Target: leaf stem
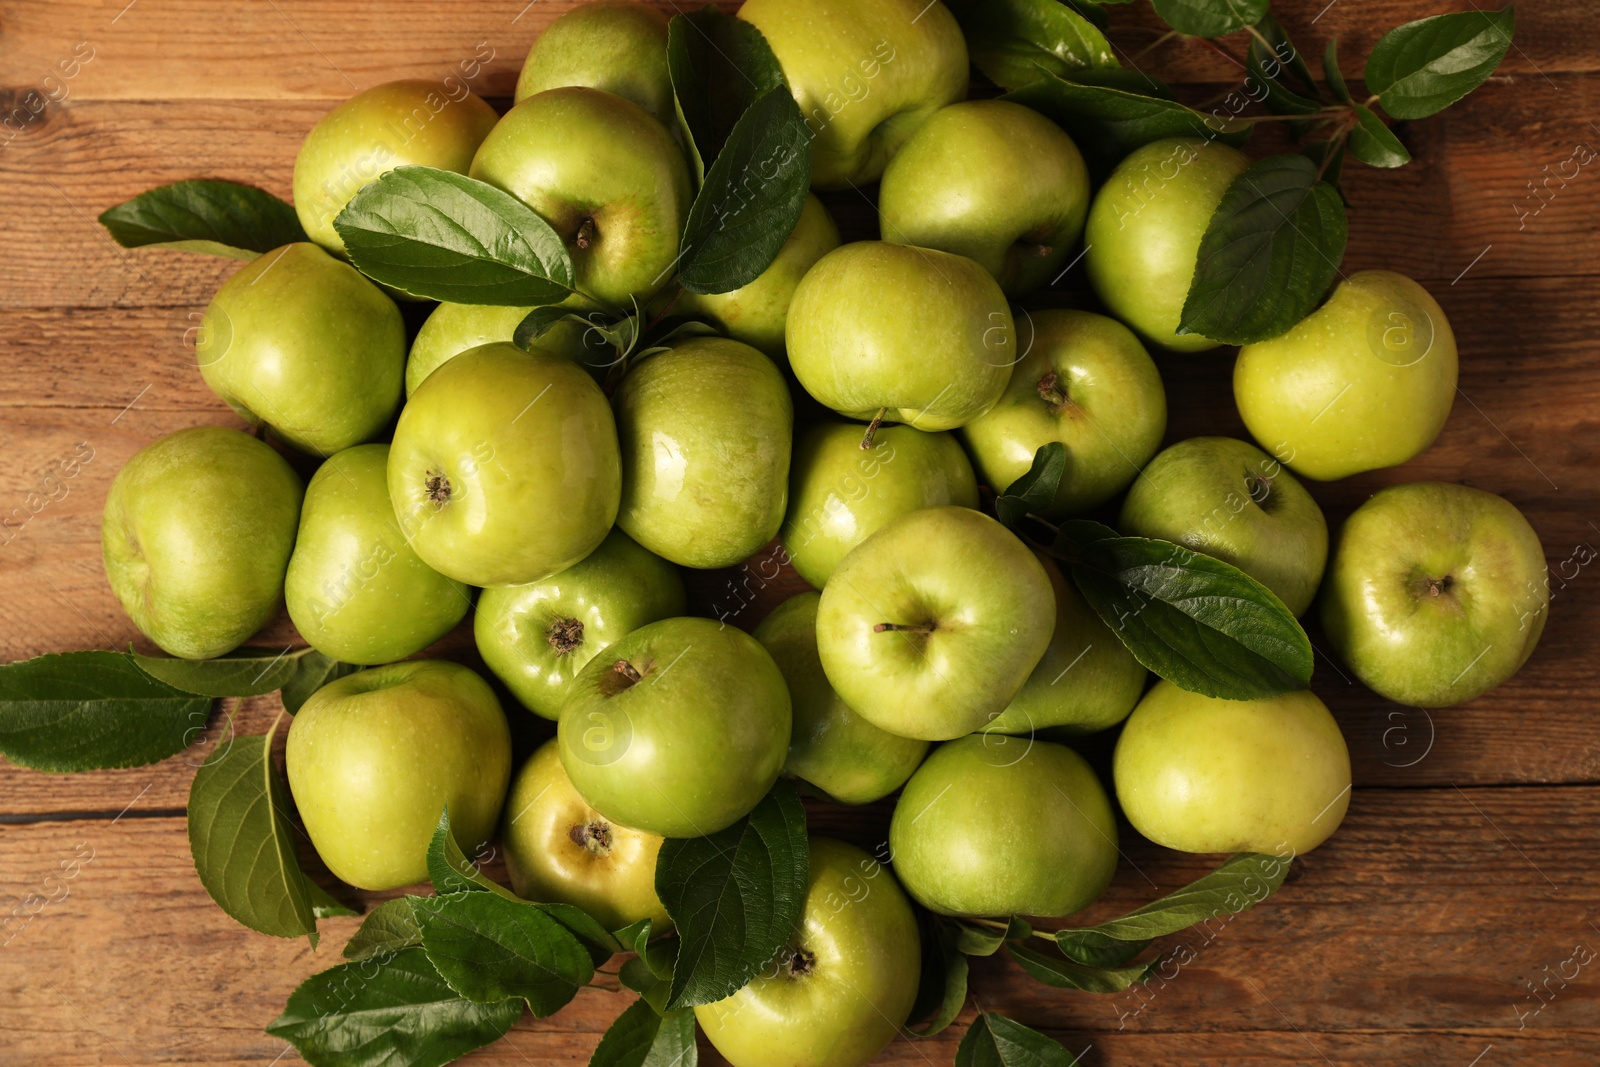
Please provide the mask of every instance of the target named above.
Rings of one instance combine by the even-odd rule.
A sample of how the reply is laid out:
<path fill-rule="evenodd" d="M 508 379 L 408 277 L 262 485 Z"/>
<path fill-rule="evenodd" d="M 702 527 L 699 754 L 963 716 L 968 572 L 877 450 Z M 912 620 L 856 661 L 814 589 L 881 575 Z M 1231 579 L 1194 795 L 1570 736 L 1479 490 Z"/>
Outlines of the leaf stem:
<path fill-rule="evenodd" d="M 1201 37 L 1190 37 L 1186 39 L 1196 41 L 1241 70 L 1247 70 L 1246 65 L 1210 39 Z"/>

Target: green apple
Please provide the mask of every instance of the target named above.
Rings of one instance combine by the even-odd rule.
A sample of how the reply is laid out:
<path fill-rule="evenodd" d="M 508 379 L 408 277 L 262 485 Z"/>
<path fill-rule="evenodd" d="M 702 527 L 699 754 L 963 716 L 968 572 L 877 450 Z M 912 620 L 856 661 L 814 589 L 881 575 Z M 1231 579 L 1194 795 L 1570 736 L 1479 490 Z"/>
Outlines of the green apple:
<path fill-rule="evenodd" d="M 1328 553 L 1328 527 L 1317 502 L 1280 462 L 1249 443 L 1226 437 L 1203 437 L 1184 440 L 1162 451 L 1148 464 L 1125 498 L 1118 525 L 1125 535 L 1168 540 L 1236 566 L 1271 590 L 1298 617 L 1308 609 L 1320 583 Z"/>
<path fill-rule="evenodd" d="M 658 933 L 672 924 L 655 890 L 655 862 L 664 838 L 616 825 L 590 806 L 575 789 L 561 765 L 557 740 L 552 739 L 540 747 L 515 776 L 505 805 L 502 838 L 508 872 L 516 894 L 533 901 L 569 904 L 580 908 L 612 931 L 644 919 L 652 920 Z"/>
<path fill-rule="evenodd" d="M 427 376 L 452 357 L 480 345 L 497 342 L 511 343 L 517 327 L 533 308 L 441 303 L 432 311 L 419 329 L 411 346 L 405 372 L 405 391 L 408 398 Z M 560 320 L 538 337 L 535 346 L 581 363 L 594 376 L 601 379 L 617 357 L 616 348 L 599 338 L 589 326 L 574 320 Z"/>
<path fill-rule="evenodd" d="M 724 338 L 700 337 L 644 359 L 630 369 L 613 398 L 623 459 L 622 497 L 616 523 L 644 547 L 674 563 L 697 568 L 727 567 L 751 556 L 778 533 L 787 501 L 793 407 L 784 377 L 771 360 L 750 346 Z"/>
<path fill-rule="evenodd" d="M 500 704 L 488 684 L 467 667 L 440 660 L 411 660 L 358 672 L 319 688 L 294 717 L 286 742 L 285 767 L 296 806 L 317 853 L 337 878 L 361 889 L 384 891 L 427 879 L 426 851 L 442 812 L 448 809 L 453 837 L 470 857 L 488 841 L 498 821 L 511 770 L 510 735 Z"/>
<path fill-rule="evenodd" d="M 1462 485 L 1423 482 L 1392 486 L 1378 492 L 1349 517 L 1342 528 L 1322 596 L 1320 614 L 1330 642 L 1363 683 L 1391 700 L 1420 707 L 1443 707 L 1476 698 L 1511 677 L 1531 655 L 1545 626 L 1550 593 L 1544 552 L 1536 533 L 1515 505 L 1494 494 Z"/>
<path fill-rule="evenodd" d="M 1456 393 L 1458 369 L 1456 339 L 1441 308 L 1423 287 L 1401 274 L 1374 270 L 1357 272 L 1340 283 L 1325 304 L 1281 337 L 1241 347 L 1234 371 L 1234 395 L 1242 418 L 1254 438 L 1298 472 L 1318 480 L 1330 480 L 1406 462 L 1430 447 L 1445 423 Z"/>
<path fill-rule="evenodd" d="M 783 675 L 761 644 L 744 632 L 706 619 L 683 617 L 653 622 L 623 637 L 577 674 L 561 710 L 558 731 L 562 763 L 579 793 L 607 818 L 626 826 L 667 837 L 696 837 L 715 833 L 747 814 L 772 786 L 783 766 L 791 731 L 791 704 Z"/>
<path fill-rule="evenodd" d="M 1055 496 L 1054 511 L 1065 514 L 1082 513 L 1103 504 L 1125 488 L 1155 452 L 1166 430 L 1167 403 L 1158 369 L 1135 335 L 1116 320 L 1082 310 L 1048 310 L 1029 314 L 1019 326 L 1025 353 L 1016 363 L 1001 399 L 991 410 L 963 427 L 961 432 L 983 481 L 1000 493 L 1029 471 L 1038 448 L 1057 441 L 1066 448 L 1067 464 Z"/>
<path fill-rule="evenodd" d="M 790 364 L 801 385 L 819 402 L 847 417 L 869 420 L 880 416 L 930 431 L 953 429 L 987 412 L 1001 396 L 1017 356 L 1015 328 L 1008 302 L 993 278 L 980 264 L 959 255 L 878 241 L 846 244 L 822 257 L 802 279 L 790 308 L 785 334 Z"/>
<path fill-rule="evenodd" d="M 1179 352 L 1198 352 L 1216 347 L 1218 343 L 1195 334 L 1178 334 L 1181 313 L 1194 275 L 1201 239 L 1229 184 L 1250 165 L 1247 156 L 1224 143 L 1193 138 L 1173 138 L 1154 142 L 1133 151 L 1112 173 L 1090 206 L 1085 232 L 1086 266 L 1091 285 L 1112 313 L 1154 344 Z"/>
<path fill-rule="evenodd" d="M 799 930 L 770 966 L 728 999 L 694 1007 L 697 1022 L 717 1051 L 734 1067 L 863 1067 L 892 1041 L 910 1014 L 919 984 L 921 951 L 918 923 L 907 898 L 888 869 L 859 848 L 833 839 L 814 837 L 810 840 L 808 885 Z"/>
<path fill-rule="evenodd" d="M 819 188 L 845 188 L 877 181 L 891 157 L 936 110 L 965 97 L 969 80 L 967 49 L 959 25 L 943 3 L 918 0 L 746 0 L 737 14 L 757 27 L 770 45 L 812 135 L 812 185 Z"/>
<path fill-rule="evenodd" d="M 1109 884 L 1119 858 L 1117 826 L 1108 796 L 1086 761 L 1067 746 L 1030 738 L 973 735 L 939 745 L 908 782 L 894 808 L 889 837 L 894 866 L 910 896 L 931 910 L 945 915 L 1062 917 L 1078 912 L 1097 899 Z"/>
<path fill-rule="evenodd" d="M 1090 198 L 1089 176 L 1083 159 L 1072 139 L 1053 122 L 1028 107 L 1002 100 L 976 100 L 953 104 L 938 111 L 919 128 L 891 160 L 882 178 L 878 199 L 880 231 L 886 240 L 956 253 L 980 262 L 1012 297 L 1038 289 L 1060 274 L 1082 235 Z"/>
<path fill-rule="evenodd" d="M 667 62 L 668 16 L 657 9 L 631 0 L 594 0 L 580 4 L 554 20 L 536 40 L 525 61 L 514 94 L 517 102 L 549 89 L 571 86 L 584 86 L 607 91 L 635 103 L 663 123 L 676 122 L 675 102 Z"/>
<path fill-rule="evenodd" d="M 688 316 L 708 318 L 729 336 L 757 348 L 778 361 L 785 356 L 785 327 L 791 302 L 802 277 L 819 258 L 840 245 L 840 233 L 830 214 L 814 195 L 807 195 L 800 219 L 771 264 L 758 277 L 746 285 L 726 293 L 700 294 L 684 291 L 677 301 L 677 309 Z"/>
<path fill-rule="evenodd" d="M 307 485 L 297 536 L 286 576 L 285 592 L 290 618 L 311 647 L 340 662 L 380 665 L 411 656 L 447 634 L 471 608 L 470 589 L 425 565 L 406 542 L 397 522 L 387 486 L 388 444 L 369 444 L 345 450 L 324 461 Z"/>
<path fill-rule="evenodd" d="M 613 417 L 604 395 L 589 375 L 566 358 L 502 343 L 481 346 L 453 358 L 428 377 L 405 406 L 395 431 L 388 467 L 389 490 L 402 531 L 422 561 L 445 575 L 476 586 L 514 585 L 541 580 L 583 559 L 600 544 L 616 518 L 620 490 L 621 466 Z"/>
<path fill-rule="evenodd" d="M 923 759 L 929 742 L 890 734 L 853 712 L 828 682 L 818 655 L 816 621 L 820 594 L 805 591 L 781 603 L 753 632 L 778 665 L 787 683 L 792 702 L 793 728 L 784 773 L 807 781 L 841 803 L 860 804 L 880 799 L 900 787 Z"/>
<path fill-rule="evenodd" d="M 104 567 L 114 595 L 137 628 L 170 655 L 191 659 L 213 658 L 237 647 L 275 616 L 281 599 L 302 500 L 302 484 L 293 470 L 271 447 L 234 429 L 198 427 L 172 433 L 140 449 L 116 475 L 105 501 L 101 533 Z"/>
<path fill-rule="evenodd" d="M 914 511 L 888 523 L 850 552 L 830 579 L 821 596 L 817 621 L 819 655 L 829 681 L 848 705 L 871 723 L 900 736 L 936 740 L 959 737 L 983 726 L 1006 708 L 1042 657 L 1050 641 L 1056 611 L 1049 577 L 1031 550 L 993 518 L 965 507 L 945 506 Z"/>
<path fill-rule="evenodd" d="M 1124 813 L 1137 831 L 1161 846 L 1194 853 L 1253 852 L 1302 854 L 1324 842 L 1341 823 L 1350 800 L 1351 770 L 1345 740 L 1324 703 L 1307 690 L 1252 700 L 1210 698 L 1161 680 L 1147 694 L 1124 725 L 1113 756 L 1116 793 Z"/>
<path fill-rule="evenodd" d="M 1052 730 L 1071 736 L 1089 734 L 1112 727 L 1126 718 L 1141 697 L 1148 672 L 1092 608 L 1054 562 L 1040 556 L 1055 595 L 1056 617 L 1052 638 L 1042 658 L 1004 711 L 979 729 L 991 733 L 1031 735 L 1040 730 Z"/>
<path fill-rule="evenodd" d="M 356 94 L 319 120 L 302 144 L 294 165 L 292 191 L 296 212 L 307 235 L 318 244 L 342 256 L 345 246 L 332 222 L 364 184 L 399 166 L 419 165 L 466 174 L 479 145 L 498 121 L 493 108 L 457 81 L 400 80 L 379 85 Z"/>
<path fill-rule="evenodd" d="M 594 551 L 576 564 L 548 578 L 529 584 L 488 589 L 480 595 L 474 619 L 476 646 L 485 663 L 526 708 L 548 719 L 556 720 L 572 680 L 591 659 L 626 634 L 650 622 L 685 614 L 685 592 L 679 572 L 614 528 Z"/>
<path fill-rule="evenodd" d="M 245 265 L 219 289 L 205 312 L 194 350 L 205 384 L 252 424 L 264 423 L 295 448 L 325 456 L 382 435 L 400 403 L 405 361 L 405 332 L 396 304 L 356 270 L 312 243 L 296 243 L 274 250 Z"/>
<path fill-rule="evenodd" d="M 863 427 L 856 423 L 825 422 L 811 425 L 797 441 L 791 475 L 789 510 L 781 533 L 784 549 L 797 574 L 820 590 L 849 551 L 893 518 L 922 508 L 946 505 L 978 508 L 979 498 L 972 466 L 956 440 L 948 433 L 929 433 L 906 426 L 881 427 L 874 435 L 871 448 L 862 449 Z"/>
<path fill-rule="evenodd" d="M 647 300 L 670 279 L 679 255 L 679 237 L 691 202 L 690 177 L 683 154 L 666 127 L 633 102 L 603 90 L 580 87 L 548 89 L 515 105 L 483 142 L 472 164 L 470 175 L 512 193 L 550 224 L 572 255 L 579 291 L 606 304 L 627 308 L 632 299 Z"/>

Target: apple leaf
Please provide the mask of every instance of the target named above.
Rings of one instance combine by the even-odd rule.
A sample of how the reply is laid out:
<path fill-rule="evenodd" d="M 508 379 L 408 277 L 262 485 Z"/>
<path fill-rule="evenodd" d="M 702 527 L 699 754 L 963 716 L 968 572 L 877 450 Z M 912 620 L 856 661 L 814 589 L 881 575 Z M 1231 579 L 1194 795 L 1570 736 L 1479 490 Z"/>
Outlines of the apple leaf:
<path fill-rule="evenodd" d="M 316 691 L 335 680 L 362 670 L 360 666 L 336 661 L 313 649 L 308 649 L 295 659 L 293 674 L 281 685 L 281 700 L 286 711 L 294 715 Z"/>
<path fill-rule="evenodd" d="M 361 914 L 358 910 L 342 903 L 308 877 L 307 884 L 312 906 L 313 914 L 317 919 L 336 917 L 351 917 Z"/>
<path fill-rule="evenodd" d="M 1036 980 L 1051 986 L 1101 994 L 1117 993 L 1147 979 L 1155 966 L 1155 962 L 1131 967 L 1107 968 L 1083 966 L 1068 959 L 1036 950 L 1014 942 L 1007 942 L 1007 951 L 1023 970 Z"/>
<path fill-rule="evenodd" d="M 535 1017 L 546 1017 L 568 1003 L 593 975 L 594 967 L 589 952 L 567 928 L 533 905 L 486 892 L 467 891 L 438 896 L 408 898 L 429 960 L 455 992 L 476 1003 L 496 1003 L 512 997 L 524 999 Z"/>
<path fill-rule="evenodd" d="M 995 501 L 996 517 L 1005 526 L 1013 528 L 1030 514 L 1047 514 L 1053 507 L 1061 479 L 1065 474 L 1066 458 L 1065 446 L 1060 442 L 1051 442 L 1039 447 L 1028 471 L 1011 484 Z"/>
<path fill-rule="evenodd" d="M 695 1017 L 691 1011 L 681 1010 L 662 1016 L 641 998 L 620 1014 L 606 1031 L 589 1062 L 590 1067 L 694 1067 L 698 1062 L 698 1051 L 695 1041 Z"/>
<path fill-rule="evenodd" d="M 1005 941 L 1023 939 L 1032 936 L 1032 926 L 1018 917 L 1012 917 L 1006 926 L 998 929 L 969 922 L 957 923 L 955 947 L 965 955 L 988 956 L 994 955 Z"/>
<path fill-rule="evenodd" d="M 1409 163 L 1412 158 L 1403 144 L 1374 111 L 1360 104 L 1352 105 L 1358 121 L 1357 125 L 1351 129 L 1348 140 L 1348 148 L 1351 155 L 1369 165 L 1382 168 L 1395 168 Z"/>
<path fill-rule="evenodd" d="M 514 196 L 491 185 L 453 172 L 421 166 L 402 166 L 363 186 L 333 222 L 354 265 L 374 280 L 417 297 L 457 303 L 526 306 L 560 302 L 575 289 L 574 267 L 564 244 L 547 222 Z"/>
<path fill-rule="evenodd" d="M 308 240 L 291 205 L 259 188 L 220 180 L 189 180 L 158 187 L 103 212 L 98 220 L 120 246 L 169 248 L 247 260 L 284 245 Z"/>
<path fill-rule="evenodd" d="M 907 1021 L 927 1019 L 921 1026 L 906 1026 L 906 1032 L 915 1037 L 931 1037 L 946 1029 L 960 1013 L 967 999 L 969 970 L 967 955 L 958 948 L 958 924 L 948 919 L 919 910 L 918 914 L 923 950 L 919 988 Z"/>
<path fill-rule="evenodd" d="M 973 1023 L 959 1044 L 955 1057 L 955 1067 L 1076 1067 L 1078 1059 L 1053 1039 L 993 1012 L 982 1012 Z"/>
<path fill-rule="evenodd" d="M 599 966 L 617 953 L 625 951 L 624 945 L 597 920 L 576 906 L 564 903 L 530 903 L 525 905 L 540 910 L 571 933 L 588 952 L 594 965 Z"/>
<path fill-rule="evenodd" d="M 1268 11 L 1268 0 L 1152 0 L 1152 4 L 1158 16 L 1174 29 L 1189 36 L 1209 38 L 1225 35 L 1256 24 Z"/>
<path fill-rule="evenodd" d="M 502 1037 L 522 1015 L 523 1001 L 514 998 L 482 1005 L 458 996 L 430 962 L 422 948 L 406 948 L 391 955 L 380 967 L 372 960 L 342 964 L 311 976 L 292 993 L 283 1012 L 265 1031 L 292 1044 L 307 1062 L 324 1067 L 439 1067 Z"/>
<path fill-rule="evenodd" d="M 1419 119 L 1437 113 L 1483 84 L 1502 61 L 1512 43 L 1515 21 L 1513 6 L 1495 12 L 1475 11 L 1439 15 L 1405 24 L 1385 34 L 1373 47 L 1364 69 L 1367 89 L 1378 96 L 1382 107 L 1394 118 L 1404 120 Z"/>
<path fill-rule="evenodd" d="M 676 15 L 669 21 L 667 56 L 678 116 L 698 182 L 702 181 L 741 117 L 755 101 L 772 89 L 786 85 L 780 66 L 761 32 L 752 23 L 720 12 L 711 4 L 698 11 Z"/>
<path fill-rule="evenodd" d="M 454 838 L 450 828 L 448 807 L 441 814 L 425 857 L 430 879 L 437 893 L 442 895 L 479 891 L 490 892 L 510 900 L 521 902 L 521 898 L 483 874 L 474 861 L 467 857 Z"/>
<path fill-rule="evenodd" d="M 1336 189 L 1319 177 L 1316 163 L 1301 155 L 1273 155 L 1252 164 L 1231 183 L 1211 219 L 1199 247 L 1195 274 L 1181 314 L 1179 333 L 1195 334 L 1220 342 L 1240 345 L 1276 337 L 1293 327 L 1319 304 L 1337 275 L 1346 245 L 1347 227 L 1343 203 Z"/>
<path fill-rule="evenodd" d="M 1037 80 L 1041 69 L 1053 75 L 1071 77 L 1076 71 L 1119 67 L 1112 48 L 1101 30 L 1074 9 L 1056 0 L 953 0 L 947 5 L 958 20 L 966 39 L 971 61 L 990 80 L 1004 89 L 1018 89 Z"/>
<path fill-rule="evenodd" d="M 1322 94 L 1303 57 L 1279 22 L 1268 11 L 1257 22 L 1247 48 L 1246 67 L 1249 78 L 1246 95 L 1256 92 L 1261 93 L 1268 111 L 1279 116 L 1310 115 L 1322 110 Z M 1305 123 L 1291 121 L 1288 125 L 1296 135 L 1305 128 Z"/>
<path fill-rule="evenodd" d="M 146 656 L 132 652 L 135 663 L 147 674 L 184 692 L 211 697 L 247 697 L 261 695 L 280 689 L 297 675 L 299 661 L 312 651 L 308 648 L 296 651 L 245 647 L 212 659 L 200 660 Z"/>
<path fill-rule="evenodd" d="M 1324 50 L 1323 65 L 1325 77 L 1336 98 L 1345 103 L 1352 103 L 1353 99 L 1338 61 L 1338 37 L 1332 37 Z"/>
<path fill-rule="evenodd" d="M 401 950 L 421 945 L 421 931 L 411 908 L 409 896 L 383 902 L 371 911 L 341 952 L 346 959 L 360 961 L 375 957 L 385 957 Z"/>
<path fill-rule="evenodd" d="M 212 699 L 182 691 L 143 672 L 131 654 L 103 651 L 84 651 L 45 655 L 0 667 L 0 753 L 17 765 L 51 773 L 138 766 L 154 763 L 180 752 L 203 731 L 210 716 Z"/>

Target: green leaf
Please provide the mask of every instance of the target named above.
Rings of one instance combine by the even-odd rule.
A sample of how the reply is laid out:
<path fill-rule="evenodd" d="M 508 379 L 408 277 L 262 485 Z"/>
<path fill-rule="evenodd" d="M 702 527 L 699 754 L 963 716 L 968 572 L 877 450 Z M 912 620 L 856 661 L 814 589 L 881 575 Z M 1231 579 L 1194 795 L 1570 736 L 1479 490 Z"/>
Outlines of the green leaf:
<path fill-rule="evenodd" d="M 905 1028 L 912 1036 L 927 1037 L 935 1035 L 948 1027 L 960 1013 L 967 999 L 969 970 L 967 955 L 959 947 L 959 925 L 954 921 L 919 911 L 923 950 L 920 981 L 917 996 L 907 1020 L 927 1019 L 921 1026 Z"/>
<path fill-rule="evenodd" d="M 1381 37 L 1370 54 L 1364 72 L 1368 90 L 1378 95 L 1383 108 L 1394 118 L 1404 120 L 1424 118 L 1444 109 L 1484 83 L 1503 59 L 1511 45 L 1515 22 L 1513 6 L 1495 12 L 1473 11 L 1434 16 L 1400 26 Z"/>
<path fill-rule="evenodd" d="M 722 1000 L 740 988 L 784 948 L 799 924 L 808 882 L 808 846 L 804 808 L 791 785 L 781 779 L 747 817 L 718 833 L 702 838 L 665 840 L 657 859 L 656 882 L 657 894 L 677 927 L 680 945 L 667 1010 Z"/>
<path fill-rule="evenodd" d="M 1040 1033 L 995 1013 L 985 1012 L 979 1015 L 962 1039 L 955 1056 L 955 1067 L 1076 1067 L 1077 1059 L 1057 1042 Z"/>
<path fill-rule="evenodd" d="M 183 751 L 205 728 L 211 712 L 211 698 L 190 694 L 146 675 L 130 654 L 102 651 L 85 651 L 46 655 L 0 667 L 0 753 L 15 764 L 41 771 L 66 772 L 149 765 Z"/>
<path fill-rule="evenodd" d="M 372 910 L 343 949 L 343 957 L 357 961 L 390 954 L 405 949 L 421 945 L 421 931 L 412 912 L 409 897 L 401 897 L 384 902 Z"/>
<path fill-rule="evenodd" d="M 308 877 L 306 883 L 310 896 L 314 917 L 318 919 L 334 917 L 352 917 L 361 913 L 357 910 L 342 903 Z"/>
<path fill-rule="evenodd" d="M 531 903 L 530 906 L 542 911 L 572 934 L 590 955 L 593 965 L 597 967 L 615 954 L 626 950 L 623 944 L 598 921 L 578 907 L 563 903 Z"/>
<path fill-rule="evenodd" d="M 1344 207 L 1337 190 L 1317 177 L 1317 166 L 1302 155 L 1272 155 L 1253 164 L 1230 184 L 1209 224 L 1199 247 L 1195 274 L 1181 314 L 1179 333 L 1195 334 L 1225 343 L 1241 345 L 1282 335 L 1316 308 L 1332 285 L 1344 253 L 1347 231 Z"/>
<path fill-rule="evenodd" d="M 1338 37 L 1330 39 L 1324 52 L 1323 61 L 1324 72 L 1326 80 L 1338 99 L 1346 103 L 1353 102 L 1346 80 L 1339 66 L 1337 50 Z"/>
<path fill-rule="evenodd" d="M 638 993 L 643 1001 L 658 1015 L 667 1015 L 666 1003 L 671 990 L 670 974 L 665 978 L 657 976 L 643 957 L 633 957 L 623 962 L 618 973 L 620 984 Z"/>
<path fill-rule="evenodd" d="M 149 247 L 170 248 L 246 260 L 287 244 L 308 241 L 292 205 L 258 188 L 226 181 L 189 180 L 155 188 L 103 212 L 98 219 L 118 244 L 126 248 Z"/>
<path fill-rule="evenodd" d="M 1065 474 L 1066 458 L 1065 446 L 1060 442 L 1051 442 L 1039 447 L 1028 471 L 1011 484 L 996 500 L 996 514 L 999 521 L 1007 527 L 1014 527 L 1030 514 L 1048 514 L 1053 507 L 1061 478 Z"/>
<path fill-rule="evenodd" d="M 266 1027 L 267 1033 L 291 1043 L 307 1062 L 322 1067 L 439 1067 L 503 1036 L 522 1014 L 523 1002 L 512 998 L 492 1004 L 477 1004 L 456 995 L 419 948 L 408 948 L 386 959 L 380 967 L 374 960 L 342 964 L 312 976 L 293 992 L 281 1016 Z"/>
<path fill-rule="evenodd" d="M 1152 0 L 1152 4 L 1158 16 L 1174 29 L 1191 36 L 1210 38 L 1225 35 L 1256 24 L 1268 11 L 1268 0 Z"/>
<path fill-rule="evenodd" d="M 429 960 L 456 993 L 476 1003 L 494 1003 L 513 996 L 526 1000 L 535 1017 L 546 1017 L 565 1005 L 593 975 L 594 968 L 588 951 L 566 927 L 532 904 L 486 892 L 466 891 L 442 896 L 408 898 Z"/>
<path fill-rule="evenodd" d="M 591 1067 L 696 1067 L 698 1052 L 695 1042 L 695 1019 L 692 1011 L 680 1010 L 663 1018 L 641 998 L 617 1017 L 602 1038 L 589 1063 Z"/>
<path fill-rule="evenodd" d="M 1073 579 L 1090 604 L 1144 666 L 1182 688 L 1227 699 L 1252 699 L 1306 687 L 1313 669 L 1312 647 L 1296 619 L 1272 592 L 1233 566 L 1166 541 L 1119 536 L 1085 545 L 1072 569 Z"/>
<path fill-rule="evenodd" d="M 1358 104 L 1353 106 L 1359 122 L 1349 133 L 1348 148 L 1351 155 L 1369 165 L 1382 168 L 1392 168 L 1402 166 L 1410 162 L 1411 157 L 1407 149 L 1377 114 L 1367 107 Z"/>
<path fill-rule="evenodd" d="M 1332 185 L 1340 193 L 1341 201 L 1348 203 L 1339 187 L 1348 138 L 1344 139 L 1328 139 L 1309 142 L 1302 149 L 1302 153 L 1318 167 L 1322 176 L 1322 180 Z"/>
<path fill-rule="evenodd" d="M 1117 993 L 1147 979 L 1154 967 L 1155 963 L 1121 968 L 1086 967 L 1067 959 L 1035 950 L 1016 943 L 1007 943 L 1007 951 L 1032 978 L 1051 986 L 1101 994 Z"/>
<path fill-rule="evenodd" d="M 1099 30 L 1103 32 L 1109 28 L 1109 19 L 1100 0 L 1064 0 L 1065 3 Z M 1106 3 L 1124 3 L 1130 0 L 1102 0 Z"/>
<path fill-rule="evenodd" d="M 573 264 L 561 239 L 538 214 L 506 191 L 453 172 L 420 166 L 402 166 L 363 186 L 333 222 L 354 264 L 371 278 L 413 296 L 456 303 L 526 306 L 559 302 L 569 296 L 575 285 Z"/>
<path fill-rule="evenodd" d="M 737 121 L 711 167 L 688 215 L 682 239 L 683 252 L 678 265 L 679 282 L 688 291 L 704 294 L 728 292 L 752 282 L 771 264 L 798 223 L 809 188 L 811 168 L 810 132 L 788 88 L 780 85 L 757 98 Z"/>
<path fill-rule="evenodd" d="M 995 929 L 986 925 L 977 925 L 971 922 L 958 922 L 955 944 L 956 949 L 966 955 L 992 956 L 1006 940 L 1027 939 L 1032 933 L 1031 925 L 1017 917 L 1012 917 L 1005 928 Z"/>
<path fill-rule="evenodd" d="M 668 25 L 668 64 L 679 119 L 698 181 L 703 179 L 742 115 L 757 98 L 785 83 L 779 64 L 761 32 L 750 22 L 721 13 L 711 4 L 699 11 L 675 15 Z"/>
<path fill-rule="evenodd" d="M 1265 105 L 1272 114 L 1289 116 L 1314 114 L 1322 109 L 1322 95 L 1302 56 L 1282 25 L 1268 12 L 1261 17 L 1249 39 L 1246 64 L 1248 73 L 1264 94 Z M 1305 122 L 1289 122 L 1290 129 L 1298 136 L 1305 126 Z"/>
<path fill-rule="evenodd" d="M 1067 519 L 1058 526 L 1054 546 L 1056 550 L 1070 556 L 1078 554 L 1084 546 L 1097 541 L 1120 537 L 1119 533 L 1109 526 L 1092 520 L 1082 519 Z"/>
<path fill-rule="evenodd" d="M 140 669 L 154 678 L 187 693 L 217 698 L 258 696 L 277 690 L 296 675 L 299 662 L 311 649 L 293 651 L 246 647 L 209 660 L 191 660 L 167 657 L 152 657 L 130 652 Z"/>
<path fill-rule="evenodd" d="M 490 892 L 513 901 L 522 902 L 514 893 L 485 876 L 473 861 L 467 857 L 451 834 L 448 807 L 442 813 L 430 842 L 426 857 L 428 872 L 437 893 L 441 895 L 478 891 Z"/>
<path fill-rule="evenodd" d="M 360 666 L 336 661 L 313 649 L 308 648 L 294 657 L 292 674 L 281 683 L 281 700 L 286 711 L 294 715 L 318 689 L 338 679 L 362 670 Z"/>
<path fill-rule="evenodd" d="M 1062 77 L 1072 77 L 1076 71 L 1119 67 L 1113 49 L 1102 32 L 1079 12 L 1056 0 L 953 0 L 947 5 L 960 23 L 973 64 L 998 87 L 1016 90 L 1037 80 L 1040 70 Z"/>

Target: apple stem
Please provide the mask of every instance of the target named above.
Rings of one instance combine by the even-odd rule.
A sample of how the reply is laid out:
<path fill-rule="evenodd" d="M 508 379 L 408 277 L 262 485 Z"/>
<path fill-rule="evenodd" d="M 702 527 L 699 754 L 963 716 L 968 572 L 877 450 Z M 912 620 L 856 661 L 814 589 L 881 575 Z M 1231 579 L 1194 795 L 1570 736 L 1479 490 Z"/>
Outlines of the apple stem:
<path fill-rule="evenodd" d="M 636 684 L 642 680 L 642 674 L 631 664 L 625 660 L 619 660 L 614 663 L 612 668 L 613 672 L 625 679 L 631 684 Z"/>
<path fill-rule="evenodd" d="M 580 250 L 587 250 L 594 239 L 596 229 L 596 225 L 593 218 L 586 216 L 582 221 L 578 229 L 574 242 Z"/>
<path fill-rule="evenodd" d="M 1066 392 L 1061 387 L 1059 376 L 1053 371 L 1049 371 L 1039 378 L 1036 384 L 1036 389 L 1041 399 L 1052 405 L 1054 409 L 1058 411 L 1067 403 L 1068 399 Z"/>
<path fill-rule="evenodd" d="M 899 624 L 884 622 L 875 625 L 873 629 L 875 633 L 888 632 L 897 632 L 932 633 L 936 628 L 936 623 L 906 624 Z"/>
<path fill-rule="evenodd" d="M 875 434 L 881 425 L 887 413 L 887 407 L 881 407 L 876 413 L 867 428 L 860 443 L 860 449 L 868 450 L 872 448 Z"/>

